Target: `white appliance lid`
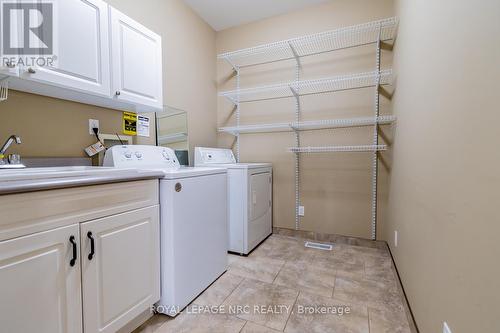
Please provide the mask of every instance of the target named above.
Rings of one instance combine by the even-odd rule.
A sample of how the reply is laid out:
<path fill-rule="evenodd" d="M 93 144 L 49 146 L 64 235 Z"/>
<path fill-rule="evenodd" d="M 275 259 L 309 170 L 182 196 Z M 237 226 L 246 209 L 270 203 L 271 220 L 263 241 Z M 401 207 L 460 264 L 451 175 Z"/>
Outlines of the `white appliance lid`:
<path fill-rule="evenodd" d="M 142 145 L 118 145 L 110 148 L 106 151 L 103 163 L 105 167 L 126 168 L 147 169 L 162 169 L 175 170 L 181 167 L 179 162 L 173 150 L 166 147 L 162 147 Z"/>
<path fill-rule="evenodd" d="M 197 167 L 193 168 L 188 167 L 184 167 L 180 165 L 174 151 L 172 149 L 164 147 L 137 145 L 113 146 L 106 151 L 104 162 L 105 166 L 117 168 L 129 168 L 160 171 L 164 173 L 164 179 L 172 179 L 185 178 L 206 175 L 227 173 L 227 170 L 222 170 L 218 168 Z"/>
<path fill-rule="evenodd" d="M 198 164 L 206 165 L 215 164 L 223 164 L 236 163 L 236 159 L 231 149 L 211 148 L 200 147 L 196 147 L 195 152 L 196 156 L 195 156 L 198 160 Z"/>
<path fill-rule="evenodd" d="M 212 148 L 200 147 L 195 147 L 195 166 L 214 167 L 219 167 L 231 169 L 249 169 L 264 168 L 268 168 L 272 167 L 272 163 L 237 163 L 234 155 L 231 149 Z"/>
<path fill-rule="evenodd" d="M 164 170 L 164 179 L 177 179 L 209 175 L 219 174 L 223 174 L 228 173 L 226 169 L 217 168 L 195 167 L 181 167 L 180 169 L 174 170 Z"/>
<path fill-rule="evenodd" d="M 230 163 L 226 164 L 210 164 L 211 167 L 216 167 L 230 169 L 252 169 L 267 168 L 271 168 L 273 164 L 269 163 Z"/>

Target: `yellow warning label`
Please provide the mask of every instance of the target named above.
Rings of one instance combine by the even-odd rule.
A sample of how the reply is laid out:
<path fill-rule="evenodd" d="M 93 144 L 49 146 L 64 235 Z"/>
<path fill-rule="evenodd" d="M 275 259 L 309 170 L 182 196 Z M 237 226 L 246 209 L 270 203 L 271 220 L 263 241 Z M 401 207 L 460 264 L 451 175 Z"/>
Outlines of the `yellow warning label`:
<path fill-rule="evenodd" d="M 137 114 L 128 112 L 123 112 L 123 134 L 135 136 L 137 133 Z"/>

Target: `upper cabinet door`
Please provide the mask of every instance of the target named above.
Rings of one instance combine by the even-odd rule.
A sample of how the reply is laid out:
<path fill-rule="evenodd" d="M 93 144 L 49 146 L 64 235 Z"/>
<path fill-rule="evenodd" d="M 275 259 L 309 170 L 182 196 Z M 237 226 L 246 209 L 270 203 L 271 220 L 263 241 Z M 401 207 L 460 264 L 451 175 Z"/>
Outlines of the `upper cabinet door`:
<path fill-rule="evenodd" d="M 82 333 L 81 276 L 79 242 L 79 225 L 72 225 L 60 228 L 0 242 L 0 320 L 2 332 L 17 333 L 33 332 L 42 333 Z"/>
<path fill-rule="evenodd" d="M 163 108 L 162 69 L 162 52 L 161 37 L 115 9 L 111 8 L 112 52 L 112 68 L 113 66 L 112 92 L 116 99 L 126 102 L 143 105 L 159 109 Z"/>
<path fill-rule="evenodd" d="M 53 53 L 58 57 L 53 66 L 35 67 L 26 67 L 20 72 L 23 78 L 57 86 L 108 97 L 110 96 L 110 66 L 108 6 L 103 0 L 56 0 L 54 8 L 54 38 L 56 47 Z"/>

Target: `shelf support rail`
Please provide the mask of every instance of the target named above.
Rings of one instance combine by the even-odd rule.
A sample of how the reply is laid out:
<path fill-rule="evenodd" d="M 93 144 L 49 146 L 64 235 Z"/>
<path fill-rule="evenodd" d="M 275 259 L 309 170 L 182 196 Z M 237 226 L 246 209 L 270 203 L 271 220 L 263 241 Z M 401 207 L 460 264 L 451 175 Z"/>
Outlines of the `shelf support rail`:
<path fill-rule="evenodd" d="M 237 95 L 236 100 L 232 100 L 235 104 L 236 110 L 236 126 L 240 128 L 240 119 L 241 121 L 240 112 L 240 107 L 241 109 L 240 100 L 240 68 L 236 66 L 233 66 L 236 72 L 236 83 Z M 240 161 L 240 132 L 236 133 L 236 160 L 238 164 Z"/>
<path fill-rule="evenodd" d="M 296 60 L 295 76 L 296 84 L 296 88 L 291 85 L 289 87 L 296 100 L 295 111 L 295 120 L 297 124 L 300 123 L 301 116 L 300 89 L 298 85 L 300 78 L 301 65 L 300 58 L 297 53 L 293 46 L 289 42 L 289 45 L 294 55 Z M 295 199 L 296 203 L 295 212 L 295 227 L 298 231 L 300 227 L 300 217 L 299 213 L 300 209 L 300 155 L 299 153 L 295 153 Z M 294 128 L 295 139 L 295 143 L 296 147 L 300 147 L 300 131 Z"/>
<path fill-rule="evenodd" d="M 371 234 L 372 240 L 376 240 L 377 234 L 377 224 L 378 202 L 378 151 L 374 150 L 372 157 L 372 196 L 371 219 Z M 380 96 L 379 91 L 381 79 L 381 38 L 382 26 L 380 23 L 378 30 L 378 40 L 376 46 L 376 67 L 377 75 L 375 89 L 374 117 L 378 120 L 380 113 Z M 378 126 L 379 128 L 377 121 L 374 125 L 373 140 L 373 146 L 379 146 Z"/>

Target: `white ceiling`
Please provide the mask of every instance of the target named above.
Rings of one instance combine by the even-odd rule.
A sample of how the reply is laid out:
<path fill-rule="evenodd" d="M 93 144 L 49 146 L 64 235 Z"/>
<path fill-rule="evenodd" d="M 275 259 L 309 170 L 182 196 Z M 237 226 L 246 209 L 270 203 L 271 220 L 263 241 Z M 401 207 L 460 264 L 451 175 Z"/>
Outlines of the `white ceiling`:
<path fill-rule="evenodd" d="M 329 1 L 330 0 L 183 0 L 210 25 L 217 31 L 266 18 L 286 13 L 305 7 Z"/>

